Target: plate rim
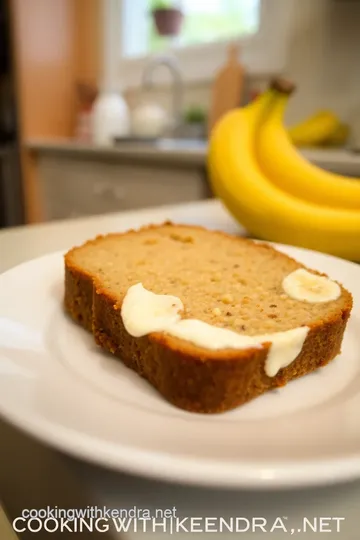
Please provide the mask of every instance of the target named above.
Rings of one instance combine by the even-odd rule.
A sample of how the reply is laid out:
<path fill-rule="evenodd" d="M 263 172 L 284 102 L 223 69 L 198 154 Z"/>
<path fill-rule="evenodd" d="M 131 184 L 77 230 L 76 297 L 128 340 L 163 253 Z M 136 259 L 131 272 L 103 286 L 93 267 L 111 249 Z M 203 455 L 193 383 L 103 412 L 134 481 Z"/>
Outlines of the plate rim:
<path fill-rule="evenodd" d="M 48 446 L 61 451 L 65 454 L 111 470 L 155 480 L 202 487 L 229 489 L 275 490 L 293 488 L 326 486 L 360 478 L 360 454 L 336 459 L 307 460 L 306 462 L 292 461 L 276 465 L 250 461 L 243 464 L 231 462 L 227 463 L 204 459 L 200 462 L 195 459 L 186 457 L 174 457 L 161 452 L 150 452 L 139 450 L 134 446 L 114 445 L 101 441 L 102 452 L 98 453 L 93 451 L 97 438 L 59 426 L 54 427 L 50 421 L 31 422 L 8 410 L 5 414 L 0 410 L 0 417 L 14 425 L 23 432 Z M 113 445 L 115 452 L 107 450 Z M 121 465 L 119 461 L 119 450 L 121 454 Z"/>
<path fill-rule="evenodd" d="M 264 461 L 228 462 L 210 459 L 200 460 L 186 456 L 172 456 L 161 452 L 141 450 L 133 446 L 112 443 L 87 434 L 59 425 L 37 415 L 24 418 L 22 410 L 10 410 L 0 400 L 0 417 L 28 435 L 55 449 L 84 461 L 117 471 L 157 480 L 196 486 L 233 489 L 284 489 L 327 485 L 360 478 L 360 452 L 348 454 L 344 457 L 286 461 L 281 461 L 277 463 Z M 360 273 L 360 265 L 331 255 L 295 246 L 270 242 L 265 242 L 285 252 L 289 250 L 332 260 L 352 268 Z M 21 268 L 41 260 L 62 257 L 68 251 L 63 249 L 48 253 L 22 262 L 0 274 L 0 285 L 3 277 Z"/>

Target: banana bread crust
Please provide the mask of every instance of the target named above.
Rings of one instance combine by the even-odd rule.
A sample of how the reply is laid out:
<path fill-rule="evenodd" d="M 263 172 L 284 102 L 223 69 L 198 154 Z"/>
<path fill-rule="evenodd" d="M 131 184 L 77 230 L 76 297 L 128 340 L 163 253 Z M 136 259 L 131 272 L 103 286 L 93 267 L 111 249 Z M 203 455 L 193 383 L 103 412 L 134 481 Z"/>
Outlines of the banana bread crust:
<path fill-rule="evenodd" d="M 155 333 L 139 338 L 135 338 L 128 334 L 122 322 L 118 300 L 102 289 L 100 282 L 72 263 L 71 250 L 65 257 L 65 288 L 64 303 L 67 313 L 84 328 L 93 333 L 96 343 L 104 349 L 119 358 L 128 367 L 134 370 L 148 381 L 169 402 L 175 406 L 191 412 L 202 413 L 221 413 L 235 408 L 272 389 L 283 386 L 292 380 L 307 374 L 327 364 L 340 353 L 343 336 L 352 308 L 352 297 L 344 288 L 343 291 L 347 296 L 344 308 L 335 315 L 311 326 L 302 350 L 298 357 L 287 367 L 280 370 L 275 377 L 267 377 L 264 367 L 270 344 L 266 344 L 262 349 L 212 351 L 199 348 L 162 333 Z M 101 236 L 90 243 L 101 240 Z"/>

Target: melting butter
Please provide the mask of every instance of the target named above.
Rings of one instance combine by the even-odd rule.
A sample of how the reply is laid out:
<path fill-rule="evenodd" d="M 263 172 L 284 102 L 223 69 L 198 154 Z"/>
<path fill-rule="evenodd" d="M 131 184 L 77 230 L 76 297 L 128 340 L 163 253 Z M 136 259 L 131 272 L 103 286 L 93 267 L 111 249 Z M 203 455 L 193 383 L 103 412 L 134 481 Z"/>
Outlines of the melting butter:
<path fill-rule="evenodd" d="M 270 377 L 275 376 L 279 370 L 288 366 L 295 360 L 300 353 L 302 349 L 310 328 L 303 326 L 305 327 L 298 327 L 287 331 L 264 335 L 256 337 L 263 343 L 270 342 L 271 346 L 266 359 L 265 368 L 265 373 Z"/>
<path fill-rule="evenodd" d="M 228 329 L 217 327 L 196 319 L 183 319 L 167 328 L 167 332 L 173 336 L 191 342 L 196 345 L 209 349 L 214 350 L 226 349 L 230 348 L 235 349 L 243 349 L 251 347 L 261 348 L 261 344 L 256 342 L 252 337 L 242 335 Z"/>
<path fill-rule="evenodd" d="M 129 334 L 135 337 L 141 337 L 153 332 L 159 332 L 166 331 L 167 328 L 181 320 L 180 312 L 184 309 L 183 304 L 179 298 L 169 295 L 158 295 L 145 289 L 141 283 L 140 283 L 129 288 L 122 304 L 121 313 L 124 325 Z"/>
<path fill-rule="evenodd" d="M 139 283 L 129 288 L 122 304 L 121 314 L 125 328 L 129 334 L 135 337 L 141 337 L 154 332 L 163 332 L 192 343 L 197 346 L 211 350 L 234 349 L 262 348 L 265 343 L 271 343 L 265 365 L 265 372 L 270 377 L 275 376 L 279 370 L 291 364 L 299 354 L 302 348 L 309 330 L 307 327 L 300 327 L 287 331 L 270 334 L 266 334 L 255 336 L 246 336 L 227 329 L 217 327 L 196 319 L 181 319 L 181 312 L 184 308 L 183 304 L 179 298 L 169 295 L 158 295 L 144 288 L 143 284 Z"/>

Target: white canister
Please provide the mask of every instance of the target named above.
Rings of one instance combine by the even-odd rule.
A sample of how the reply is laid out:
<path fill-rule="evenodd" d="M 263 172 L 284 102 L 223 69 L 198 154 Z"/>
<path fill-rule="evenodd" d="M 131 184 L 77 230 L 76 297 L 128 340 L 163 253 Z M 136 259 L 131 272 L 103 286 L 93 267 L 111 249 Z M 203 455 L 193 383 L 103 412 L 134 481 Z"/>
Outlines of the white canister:
<path fill-rule="evenodd" d="M 165 110 L 155 103 L 142 103 L 135 108 L 132 113 L 132 134 L 137 137 L 159 137 L 164 134 L 165 130 L 169 127 L 169 121 L 168 116 Z"/>
<path fill-rule="evenodd" d="M 95 144 L 104 145 L 108 145 L 113 143 L 115 137 L 120 137 L 127 136 L 130 131 L 130 115 L 128 107 L 123 97 L 119 94 L 112 92 L 106 92 L 99 95 L 93 106 L 92 115 L 92 140 Z"/>

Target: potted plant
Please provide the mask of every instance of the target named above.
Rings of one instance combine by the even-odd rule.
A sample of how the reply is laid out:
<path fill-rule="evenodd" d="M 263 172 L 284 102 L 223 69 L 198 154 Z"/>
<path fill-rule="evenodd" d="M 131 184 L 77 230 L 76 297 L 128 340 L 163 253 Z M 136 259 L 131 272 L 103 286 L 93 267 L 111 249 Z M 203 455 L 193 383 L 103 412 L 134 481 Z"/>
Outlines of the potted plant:
<path fill-rule="evenodd" d="M 206 112 L 202 107 L 197 105 L 190 106 L 185 112 L 183 120 L 185 129 L 188 137 L 191 138 L 201 139 L 205 138 L 206 134 L 206 128 L 207 116 Z"/>
<path fill-rule="evenodd" d="M 183 15 L 182 11 L 178 8 L 172 5 L 172 2 L 164 0 L 154 0 L 152 3 L 152 10 L 151 10 L 153 18 L 157 31 L 160 36 L 177 36 L 180 32 L 183 20 Z"/>

